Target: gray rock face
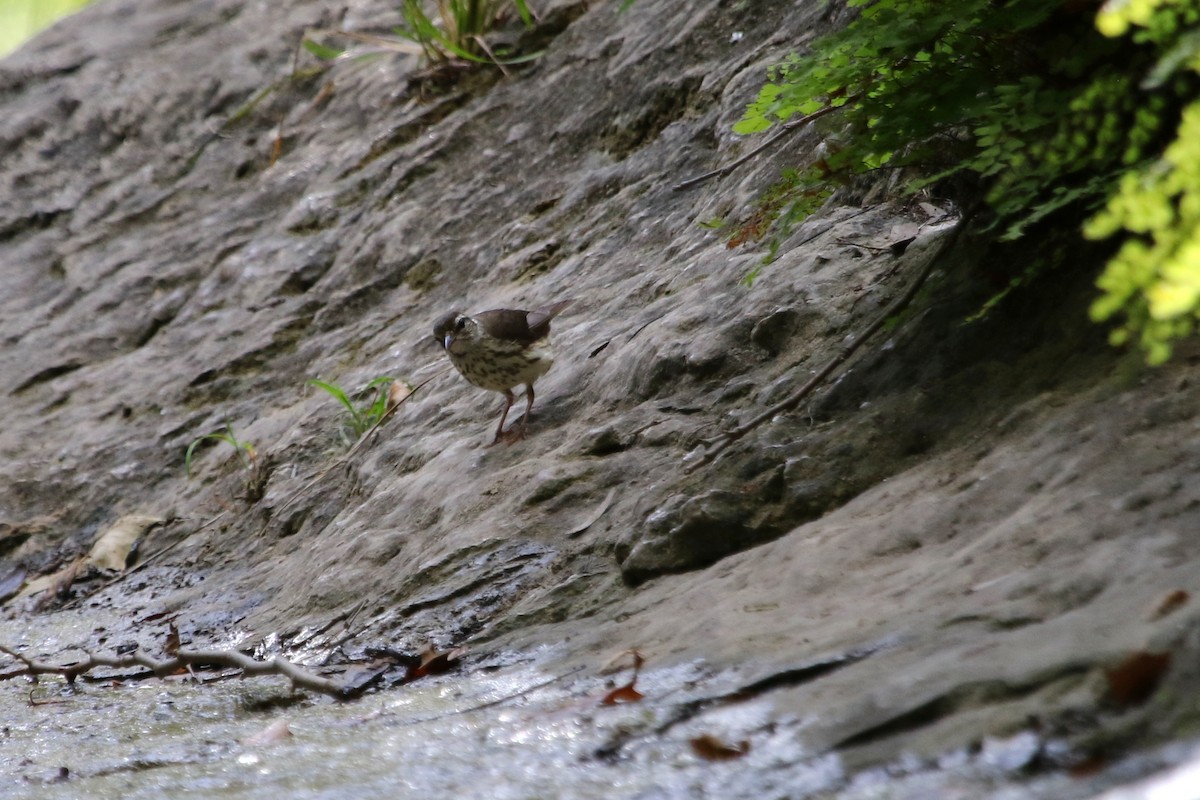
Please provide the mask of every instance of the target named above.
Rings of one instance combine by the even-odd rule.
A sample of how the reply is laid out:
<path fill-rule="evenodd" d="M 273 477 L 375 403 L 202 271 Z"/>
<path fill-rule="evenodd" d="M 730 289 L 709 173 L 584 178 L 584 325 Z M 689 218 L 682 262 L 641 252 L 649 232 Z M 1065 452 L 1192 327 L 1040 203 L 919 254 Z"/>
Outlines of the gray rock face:
<path fill-rule="evenodd" d="M 1175 668 L 1143 706 L 1116 709 L 1106 696 L 1105 671 L 1133 651 L 1173 652 L 1173 664 L 1195 663 L 1197 604 L 1155 613 L 1170 591 L 1196 591 L 1200 500 L 1195 354 L 1152 372 L 1105 348 L 1085 316 L 1089 288 L 1071 285 L 965 325 L 992 290 L 972 276 L 979 253 L 968 243 L 932 278 L 939 299 L 877 337 L 807 404 L 760 427 L 713 464 L 689 470 L 688 453 L 789 394 L 871 321 L 938 247 L 948 220 L 903 205 L 831 206 L 806 224 L 748 286 L 762 251 L 734 247 L 700 222 L 743 217 L 781 168 L 803 162 L 820 137 L 809 130 L 726 176 L 680 192 L 672 184 L 730 161 L 750 145 L 729 131 L 769 64 L 830 23 L 818 4 L 639 1 L 620 14 L 613 4 L 553 3 L 543 11 L 542 58 L 506 77 L 486 68 L 444 87 L 413 80 L 417 58 L 401 54 L 292 72 L 294 47 L 305 29 L 387 30 L 395 4 L 108 1 L 83 11 L 0 63 L 0 560 L 48 575 L 90 547 L 98 532 L 129 513 L 170 519 L 141 549 L 168 570 L 146 570 L 153 611 L 175 611 L 198 641 L 273 634 L 282 648 L 333 619 L 358 615 L 354 647 L 379 639 L 418 649 L 429 639 L 495 653 L 558 646 L 543 668 L 602 663 L 616 651 L 638 646 L 654 667 L 698 662 L 722 679 L 703 702 L 648 698 L 658 715 L 687 715 L 749 687 L 772 703 L 772 720 L 813 754 L 837 754 L 847 770 L 832 789 L 863 797 L 853 775 L 974 748 L 1011 767 L 976 788 L 1103 758 L 1181 736 L 1194 722 L 1195 669 Z M 563 296 L 577 300 L 555 323 L 556 366 L 541 380 L 528 440 L 488 448 L 497 399 L 455 376 L 427 332 L 447 309 L 532 308 Z M 317 377 L 355 390 L 381 374 L 427 384 L 345 462 L 338 406 L 306 383 Z M 137 627 L 118 583 L 85 609 L 110 635 Z M 65 614 L 18 597 L 3 608 L 21 643 L 38 649 L 37 615 Z M 227 425 L 257 453 L 250 472 L 221 441 L 195 449 L 191 480 L 183 467 L 188 444 Z M 1124 779 L 1102 771 L 1091 788 Z M 900 255 L 888 245 L 917 236 Z"/>

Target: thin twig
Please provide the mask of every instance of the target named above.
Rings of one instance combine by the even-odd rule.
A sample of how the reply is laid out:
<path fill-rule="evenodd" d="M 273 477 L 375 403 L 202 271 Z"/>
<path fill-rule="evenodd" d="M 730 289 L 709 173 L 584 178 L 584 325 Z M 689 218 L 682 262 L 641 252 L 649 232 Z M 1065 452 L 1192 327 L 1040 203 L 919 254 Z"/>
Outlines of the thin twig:
<path fill-rule="evenodd" d="M 838 106 L 829 105 L 803 117 L 783 124 L 781 128 L 759 145 L 732 162 L 709 172 L 685 180 L 672 186 L 672 191 L 680 191 L 707 181 L 713 178 L 725 175 L 753 158 L 765 150 L 781 141 L 785 136 L 858 99 L 859 95 L 849 97 L 846 102 Z"/>
<path fill-rule="evenodd" d="M 780 414 L 793 410 L 837 368 L 852 355 L 893 316 L 902 310 L 911 302 L 943 256 L 950 252 L 973 215 L 973 210 L 962 215 L 958 223 L 937 252 L 926 261 L 907 289 L 885 308 L 881 314 L 863 331 L 844 347 L 820 370 L 801 387 L 786 398 L 730 431 L 724 433 L 705 443 L 706 449 L 704 455 L 690 469 L 694 469 L 713 462 L 723 450 L 765 422 Z"/>
<path fill-rule="evenodd" d="M 67 664 L 57 664 L 31 659 L 5 645 L 0 645 L 0 651 L 23 663 L 26 669 L 6 676 L 52 674 L 61 675 L 69 682 L 97 667 L 122 669 L 137 666 L 146 668 L 161 678 L 193 666 L 214 665 L 238 669 L 246 676 L 277 674 L 288 678 L 294 687 L 304 688 L 339 699 L 350 699 L 360 691 L 352 686 L 317 675 L 302 667 L 277 656 L 265 661 L 259 661 L 236 651 L 216 650 L 180 650 L 170 658 L 159 660 L 140 650 L 127 655 L 113 656 L 97 655 L 84 651 L 86 657 L 80 661 Z"/>

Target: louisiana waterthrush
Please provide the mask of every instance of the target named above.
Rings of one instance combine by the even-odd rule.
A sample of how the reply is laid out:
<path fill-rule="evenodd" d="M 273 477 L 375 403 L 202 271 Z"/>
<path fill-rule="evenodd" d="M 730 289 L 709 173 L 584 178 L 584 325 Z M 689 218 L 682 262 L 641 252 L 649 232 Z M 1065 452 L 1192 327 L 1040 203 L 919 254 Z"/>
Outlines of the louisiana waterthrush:
<path fill-rule="evenodd" d="M 552 366 L 553 358 L 549 345 L 550 321 L 574 301 L 562 300 L 532 311 L 505 309 L 490 310 L 471 315 L 453 311 L 442 316 L 433 327 L 434 337 L 445 350 L 453 365 L 468 382 L 485 389 L 502 393 L 506 399 L 492 445 L 505 439 L 511 441 L 525 436 L 534 399 L 534 381 L 544 375 Z M 519 430 L 503 431 L 507 414 L 515 400 L 512 389 L 522 383 L 526 388 L 527 407 Z"/>

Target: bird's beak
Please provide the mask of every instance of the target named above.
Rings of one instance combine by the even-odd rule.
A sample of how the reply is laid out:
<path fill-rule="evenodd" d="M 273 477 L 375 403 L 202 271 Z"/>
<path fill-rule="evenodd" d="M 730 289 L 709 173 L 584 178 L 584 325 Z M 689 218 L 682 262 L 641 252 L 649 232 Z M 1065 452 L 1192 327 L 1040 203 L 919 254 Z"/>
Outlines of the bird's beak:
<path fill-rule="evenodd" d="M 443 344 L 445 351 L 449 351 L 451 346 L 454 341 L 454 338 L 453 334 L 448 334 L 444 337 Z"/>

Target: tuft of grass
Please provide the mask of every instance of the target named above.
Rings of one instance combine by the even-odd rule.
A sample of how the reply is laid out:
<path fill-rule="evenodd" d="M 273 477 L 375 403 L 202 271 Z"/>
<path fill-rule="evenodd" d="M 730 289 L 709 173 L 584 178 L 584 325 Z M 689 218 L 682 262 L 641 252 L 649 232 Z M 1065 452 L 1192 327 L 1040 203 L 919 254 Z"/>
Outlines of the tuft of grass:
<path fill-rule="evenodd" d="M 227 420 L 224 431 L 214 431 L 196 438 L 188 446 L 185 453 L 185 473 L 189 479 L 192 475 L 191 467 L 193 455 L 197 447 L 203 443 L 210 440 L 226 443 L 233 447 L 244 469 L 249 470 L 254 466 L 256 455 L 255 448 L 251 443 L 237 439 L 230 423 Z"/>
<path fill-rule="evenodd" d="M 378 423 L 389 410 L 389 387 L 396 379 L 390 376 L 379 376 L 368 382 L 364 388 L 355 393 L 355 397 L 366 397 L 366 401 L 356 405 L 350 394 L 337 384 L 313 378 L 308 383 L 325 391 L 344 408 L 347 418 L 347 426 L 354 434 L 354 440 L 358 439 Z M 353 442 L 347 439 L 345 443 L 349 446 Z"/>
<path fill-rule="evenodd" d="M 541 52 L 515 56 L 493 50 L 484 38 L 510 9 L 515 10 L 528 29 L 534 27 L 534 18 L 526 0 L 437 0 L 435 19 L 424 10 L 421 0 L 404 0 L 401 8 L 402 24 L 393 29 L 398 35 L 419 45 L 431 65 L 440 66 L 456 59 L 479 63 L 490 63 L 501 67 L 533 60 L 540 56 Z"/>
<path fill-rule="evenodd" d="M 426 4 L 420 0 L 401 0 L 401 24 L 392 29 L 400 40 L 341 31 L 336 32 L 364 42 L 371 48 L 354 52 L 320 43 L 307 36 L 302 42 L 303 48 L 323 62 L 392 50 L 406 50 L 415 45 L 431 67 L 440 68 L 456 62 L 469 62 L 495 65 L 505 72 L 504 67 L 534 60 L 542 55 L 542 51 L 518 55 L 491 45 L 484 39 L 510 11 L 514 11 L 528 28 L 534 28 L 535 18 L 526 0 L 436 0 L 436 9 L 431 13 L 426 11 Z"/>

